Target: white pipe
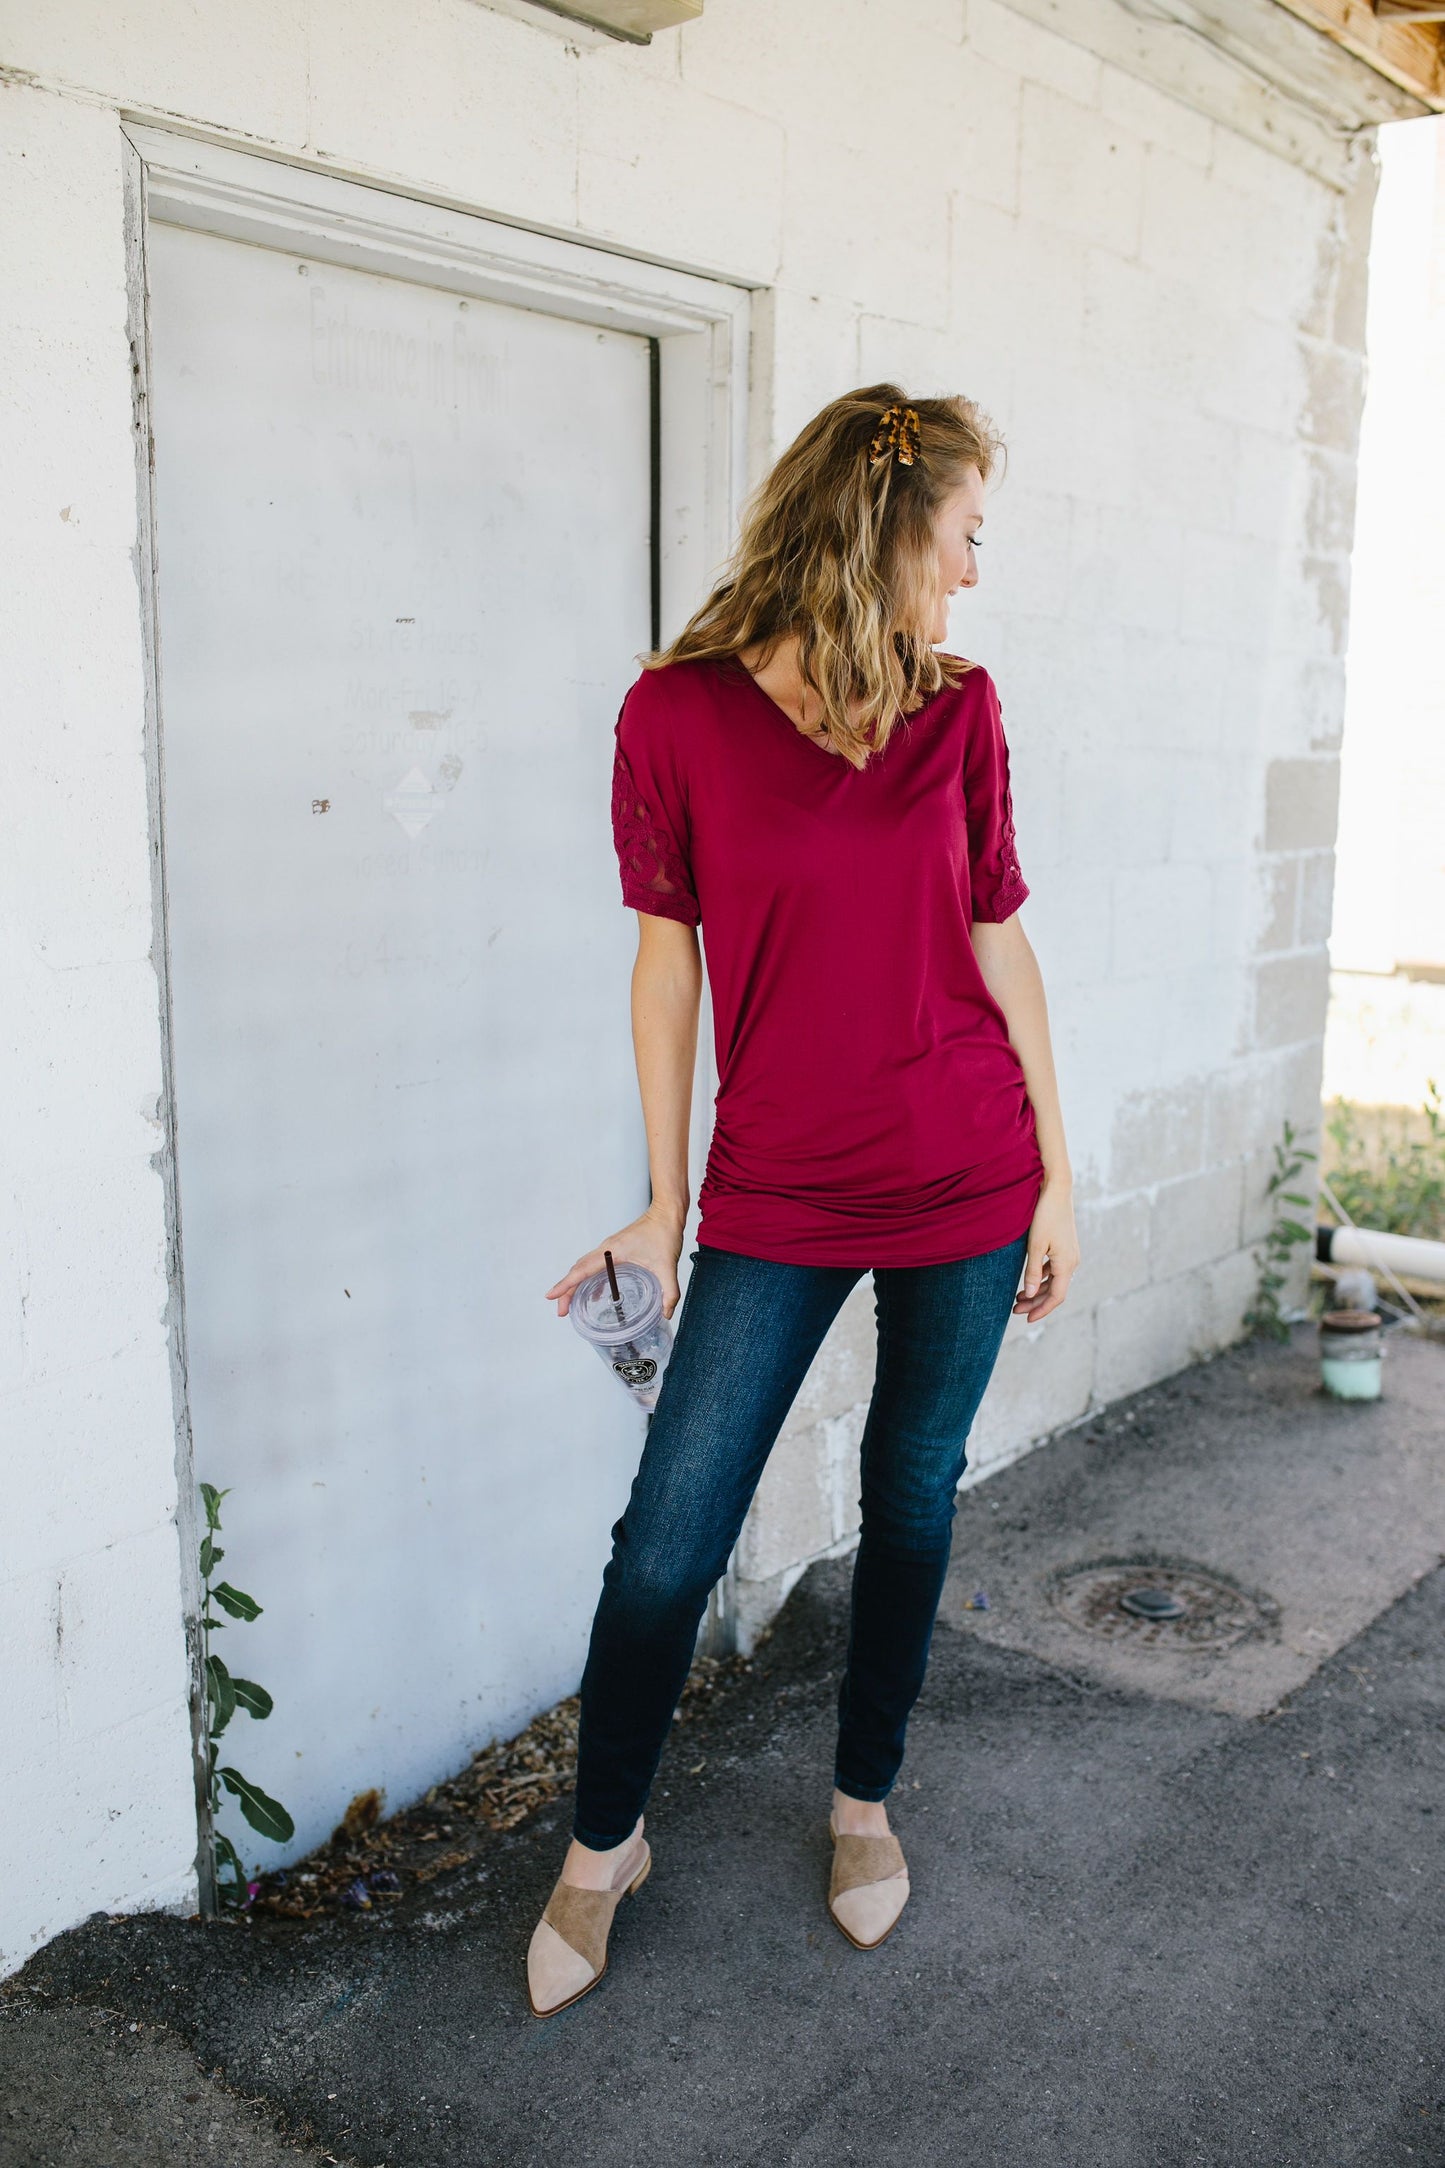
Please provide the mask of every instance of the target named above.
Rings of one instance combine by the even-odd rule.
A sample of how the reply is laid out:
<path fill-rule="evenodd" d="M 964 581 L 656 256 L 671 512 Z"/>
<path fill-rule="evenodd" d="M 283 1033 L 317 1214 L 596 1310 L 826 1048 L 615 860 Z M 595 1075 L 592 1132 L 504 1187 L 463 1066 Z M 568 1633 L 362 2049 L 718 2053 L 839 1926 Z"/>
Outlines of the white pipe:
<path fill-rule="evenodd" d="M 1348 1226 L 1319 1231 L 1328 1235 L 1328 1247 L 1320 1260 L 1337 1265 L 1353 1265 L 1397 1273 L 1445 1286 L 1445 1242 Z"/>

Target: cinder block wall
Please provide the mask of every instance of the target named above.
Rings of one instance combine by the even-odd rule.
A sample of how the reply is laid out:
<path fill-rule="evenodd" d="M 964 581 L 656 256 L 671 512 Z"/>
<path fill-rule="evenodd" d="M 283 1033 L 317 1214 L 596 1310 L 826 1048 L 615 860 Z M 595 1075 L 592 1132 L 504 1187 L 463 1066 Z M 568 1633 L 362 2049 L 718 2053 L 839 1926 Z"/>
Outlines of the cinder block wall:
<path fill-rule="evenodd" d="M 194 1844 L 160 1146 L 161 1043 L 153 943 L 122 190 L 122 111 L 740 281 L 758 288 L 751 417 L 757 470 L 824 398 L 875 376 L 973 392 L 1007 428 L 1012 466 L 988 519 L 984 590 L 959 610 L 955 638 L 998 677 L 1012 740 L 1028 925 L 1047 972 L 1080 1185 L 1088 1270 L 1067 1311 L 1033 1334 L 1014 1328 L 974 1443 L 981 1471 L 1086 1409 L 1230 1338 L 1249 1293 L 1266 1153 L 1286 1111 L 1307 1131 L 1315 1121 L 1370 163 L 1208 51 L 1091 7 L 1088 51 L 994 0 L 711 0 L 702 21 L 639 48 L 462 0 L 262 0 L 201 10 L 150 0 L 110 15 L 79 0 L 0 8 L 5 410 L 0 444 L 13 530 L 0 637 L 10 697 L 0 872 L 0 994 L 16 1048 L 7 1070 L 2 1379 L 12 1454 L 1 1603 L 11 1696 L 2 1793 L 26 1839 L 0 1899 L 0 1966 L 92 1909 L 191 1901 Z M 848 1541 L 871 1352 L 866 1282 L 815 1366 L 744 1538 L 733 1597 L 744 1634 L 768 1616 L 805 1560 Z"/>

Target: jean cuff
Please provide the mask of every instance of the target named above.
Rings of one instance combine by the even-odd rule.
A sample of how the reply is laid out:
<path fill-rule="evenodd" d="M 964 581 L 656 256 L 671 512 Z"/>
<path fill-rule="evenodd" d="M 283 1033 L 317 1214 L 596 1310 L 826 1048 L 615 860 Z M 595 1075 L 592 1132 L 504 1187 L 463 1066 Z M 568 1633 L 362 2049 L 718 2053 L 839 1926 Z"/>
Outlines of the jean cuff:
<path fill-rule="evenodd" d="M 636 1826 L 635 1820 L 627 1830 L 618 1835 L 606 1834 L 586 1829 L 581 1824 L 574 1821 L 572 1834 L 576 1841 L 588 1849 L 600 1852 L 619 1848 L 628 1842 Z"/>
<path fill-rule="evenodd" d="M 868 1786 L 847 1780 L 835 1772 L 834 1788 L 845 1796 L 867 1803 L 880 1803 L 889 1796 L 893 1787 L 893 1782 L 880 1786 Z"/>

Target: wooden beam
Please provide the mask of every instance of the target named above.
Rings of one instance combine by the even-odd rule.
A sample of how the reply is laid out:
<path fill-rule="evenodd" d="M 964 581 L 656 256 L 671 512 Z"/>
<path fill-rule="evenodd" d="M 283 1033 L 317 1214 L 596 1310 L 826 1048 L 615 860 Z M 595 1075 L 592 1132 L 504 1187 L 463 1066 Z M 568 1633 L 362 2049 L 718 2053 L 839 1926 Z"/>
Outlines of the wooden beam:
<path fill-rule="evenodd" d="M 1278 4 L 1438 111 L 1445 111 L 1445 31 L 1429 22 L 1388 19 L 1367 0 L 1278 0 Z"/>

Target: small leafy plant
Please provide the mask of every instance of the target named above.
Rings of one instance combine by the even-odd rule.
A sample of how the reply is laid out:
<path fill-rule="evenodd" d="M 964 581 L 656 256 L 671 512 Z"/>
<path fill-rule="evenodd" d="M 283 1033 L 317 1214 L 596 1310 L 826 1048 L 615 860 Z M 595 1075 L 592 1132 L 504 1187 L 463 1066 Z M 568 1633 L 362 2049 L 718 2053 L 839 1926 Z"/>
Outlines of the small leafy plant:
<path fill-rule="evenodd" d="M 1345 1212 L 1357 1226 L 1439 1240 L 1445 1237 L 1445 1107 L 1438 1081 L 1430 1078 L 1423 1110 L 1424 1134 L 1412 1128 L 1413 1118 L 1404 1113 L 1380 1117 L 1376 1142 L 1371 1146 L 1357 1109 L 1342 1097 L 1336 1099 L 1327 1127 L 1337 1159 L 1328 1179 Z"/>
<path fill-rule="evenodd" d="M 1254 1252 L 1260 1270 L 1255 1302 L 1245 1314 L 1244 1322 L 1257 1336 L 1286 1340 L 1290 1329 L 1279 1302 L 1280 1291 L 1287 1283 L 1291 1254 L 1298 1244 L 1312 1241 L 1312 1229 L 1283 1208 L 1290 1207 L 1309 1212 L 1313 1199 L 1289 1185 L 1296 1182 L 1306 1164 L 1318 1156 L 1298 1143 L 1298 1133 L 1286 1118 L 1281 1141 L 1273 1146 L 1274 1166 L 1265 1190 L 1274 1207 L 1274 1218 L 1261 1247 Z"/>
<path fill-rule="evenodd" d="M 261 1615 L 262 1608 L 249 1594 L 213 1577 L 225 1554 L 215 1540 L 221 1529 L 220 1503 L 229 1492 L 202 1482 L 199 1487 L 206 1515 L 206 1531 L 199 1553 L 204 1596 L 201 1618 L 207 1711 L 209 1800 L 213 1827 L 212 1839 L 217 1888 L 224 1901 L 243 1905 L 248 1893 L 244 1865 L 230 1840 L 213 1826 L 221 1805 L 221 1786 L 238 1799 L 242 1815 L 257 1833 L 273 1842 L 287 1842 L 294 1834 L 294 1822 L 286 1809 L 232 1766 L 218 1766 L 218 1743 L 239 1708 L 256 1721 L 270 1717 L 273 1706 L 272 1695 L 254 1681 L 233 1675 L 210 1647 L 212 1634 L 224 1629 L 225 1622 L 214 1615 L 215 1604 L 233 1620 L 249 1624 Z M 221 1884 L 223 1871 L 232 1877 L 228 1889 Z"/>

